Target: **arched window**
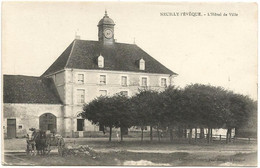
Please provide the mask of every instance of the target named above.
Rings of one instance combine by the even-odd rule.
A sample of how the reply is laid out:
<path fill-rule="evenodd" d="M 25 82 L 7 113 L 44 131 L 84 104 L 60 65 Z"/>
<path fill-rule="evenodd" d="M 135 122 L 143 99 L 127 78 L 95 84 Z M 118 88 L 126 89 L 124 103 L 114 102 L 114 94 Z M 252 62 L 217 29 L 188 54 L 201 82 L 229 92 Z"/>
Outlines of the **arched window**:
<path fill-rule="evenodd" d="M 141 70 L 145 70 L 145 62 L 143 58 L 139 60 L 139 69 Z"/>
<path fill-rule="evenodd" d="M 102 55 L 101 54 L 98 58 L 98 66 L 99 68 L 103 68 L 104 66 L 104 59 Z"/>

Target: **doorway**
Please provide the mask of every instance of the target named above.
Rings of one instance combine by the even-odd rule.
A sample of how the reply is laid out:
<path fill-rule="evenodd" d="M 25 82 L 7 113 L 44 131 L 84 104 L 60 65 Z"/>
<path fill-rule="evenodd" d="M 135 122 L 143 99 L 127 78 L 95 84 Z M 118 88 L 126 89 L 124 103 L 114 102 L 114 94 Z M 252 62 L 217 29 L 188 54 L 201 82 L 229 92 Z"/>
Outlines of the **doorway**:
<path fill-rule="evenodd" d="M 40 117 L 39 122 L 39 128 L 42 130 L 47 131 L 45 130 L 50 130 L 51 132 L 55 132 L 57 127 L 56 124 L 57 120 L 56 122 L 56 116 L 50 113 L 44 113 L 46 114 L 42 114 Z"/>
<path fill-rule="evenodd" d="M 84 119 L 77 119 L 77 131 L 83 131 L 84 127 Z"/>
<path fill-rule="evenodd" d="M 7 119 L 7 138 L 16 138 L 16 119 Z"/>

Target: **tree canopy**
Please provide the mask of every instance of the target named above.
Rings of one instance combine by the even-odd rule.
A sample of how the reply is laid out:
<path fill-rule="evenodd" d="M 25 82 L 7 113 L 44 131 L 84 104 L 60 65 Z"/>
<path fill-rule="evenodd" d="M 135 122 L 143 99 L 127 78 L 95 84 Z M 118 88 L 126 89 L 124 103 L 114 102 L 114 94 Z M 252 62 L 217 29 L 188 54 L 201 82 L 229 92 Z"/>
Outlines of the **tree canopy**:
<path fill-rule="evenodd" d="M 132 97 L 128 97 L 118 94 L 109 97 L 105 96 L 98 97 L 83 107 L 82 117 L 88 119 L 94 124 L 110 127 L 110 137 L 112 127 L 119 128 L 128 128 L 134 126 L 139 126 L 143 130 L 144 126 L 157 127 L 163 127 L 171 129 L 178 127 L 187 128 L 225 128 L 229 129 L 234 128 L 239 128 L 249 124 L 252 127 L 256 127 L 256 112 L 257 106 L 255 101 L 246 96 L 229 91 L 222 88 L 208 85 L 197 84 L 187 85 L 184 89 L 172 87 L 166 88 L 163 92 L 159 92 L 151 90 L 140 90 L 137 94 Z"/>

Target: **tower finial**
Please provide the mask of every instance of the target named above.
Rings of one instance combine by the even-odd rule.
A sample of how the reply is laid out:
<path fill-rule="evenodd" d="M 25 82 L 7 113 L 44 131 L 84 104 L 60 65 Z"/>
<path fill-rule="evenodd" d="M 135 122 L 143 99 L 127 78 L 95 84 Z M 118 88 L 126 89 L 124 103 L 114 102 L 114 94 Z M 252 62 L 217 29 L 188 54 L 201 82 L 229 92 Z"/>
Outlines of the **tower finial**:
<path fill-rule="evenodd" d="M 107 10 L 105 8 L 105 16 L 107 16 Z"/>

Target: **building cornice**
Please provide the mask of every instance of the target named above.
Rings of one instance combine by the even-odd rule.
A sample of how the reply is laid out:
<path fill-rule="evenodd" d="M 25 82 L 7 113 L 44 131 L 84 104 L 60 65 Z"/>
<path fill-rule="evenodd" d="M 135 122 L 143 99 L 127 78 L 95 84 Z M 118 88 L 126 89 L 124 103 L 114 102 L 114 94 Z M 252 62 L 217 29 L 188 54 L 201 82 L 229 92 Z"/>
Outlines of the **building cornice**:
<path fill-rule="evenodd" d="M 166 74 L 152 73 L 141 72 L 127 71 L 120 71 L 112 70 L 96 69 L 80 69 L 68 68 L 63 69 L 66 71 L 67 70 L 71 70 L 73 69 L 74 71 L 89 72 L 105 73 L 109 73 L 124 74 L 131 74 L 144 75 L 148 75 L 163 76 L 169 76 L 169 77 L 171 76 L 176 77 L 177 75 Z"/>
<path fill-rule="evenodd" d="M 57 71 L 49 74 L 43 77 L 49 77 L 58 73 L 60 73 L 66 70 L 64 69 Z"/>

